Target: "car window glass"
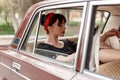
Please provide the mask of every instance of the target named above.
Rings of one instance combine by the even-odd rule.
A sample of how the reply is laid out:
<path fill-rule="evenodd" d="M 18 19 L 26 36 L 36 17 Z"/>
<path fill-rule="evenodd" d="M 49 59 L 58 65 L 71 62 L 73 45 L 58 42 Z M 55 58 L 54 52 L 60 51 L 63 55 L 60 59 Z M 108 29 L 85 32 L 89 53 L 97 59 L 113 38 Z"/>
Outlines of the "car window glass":
<path fill-rule="evenodd" d="M 23 50 L 28 52 L 33 53 L 34 44 L 36 36 L 36 32 L 38 21 L 38 17 L 39 17 L 37 13 L 31 22 L 31 24 L 29 24 L 29 26 L 25 32 L 26 33 L 26 37 L 21 48 Z"/>

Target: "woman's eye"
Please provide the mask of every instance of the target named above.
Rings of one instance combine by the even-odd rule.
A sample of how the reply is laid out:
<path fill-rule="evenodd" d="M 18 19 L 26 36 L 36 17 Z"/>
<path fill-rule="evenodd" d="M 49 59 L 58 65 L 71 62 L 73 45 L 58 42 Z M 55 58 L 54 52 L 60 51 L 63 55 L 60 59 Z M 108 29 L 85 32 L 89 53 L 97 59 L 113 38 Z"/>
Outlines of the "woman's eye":
<path fill-rule="evenodd" d="M 57 25 L 61 27 L 62 25 L 63 24 L 59 24 Z"/>
<path fill-rule="evenodd" d="M 61 26 L 65 26 L 65 24 L 58 24 L 58 26 L 63 27 Z"/>

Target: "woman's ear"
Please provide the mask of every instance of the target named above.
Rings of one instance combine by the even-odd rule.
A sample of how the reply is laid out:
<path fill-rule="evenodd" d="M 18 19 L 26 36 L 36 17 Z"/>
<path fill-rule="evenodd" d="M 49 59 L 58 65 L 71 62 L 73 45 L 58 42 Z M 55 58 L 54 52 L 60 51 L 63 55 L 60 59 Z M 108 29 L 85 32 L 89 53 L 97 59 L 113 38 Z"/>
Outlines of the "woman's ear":
<path fill-rule="evenodd" d="M 48 28 L 49 32 L 53 32 L 53 27 L 48 26 Z"/>

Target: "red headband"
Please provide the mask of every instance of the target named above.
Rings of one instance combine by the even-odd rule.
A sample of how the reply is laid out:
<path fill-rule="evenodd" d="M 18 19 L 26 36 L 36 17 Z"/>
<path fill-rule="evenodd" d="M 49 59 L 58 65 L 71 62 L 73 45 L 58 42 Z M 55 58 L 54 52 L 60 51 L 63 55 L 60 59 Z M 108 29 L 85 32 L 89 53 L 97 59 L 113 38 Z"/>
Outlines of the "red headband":
<path fill-rule="evenodd" d="M 52 17 L 54 16 L 54 13 L 50 13 L 47 18 L 46 21 L 45 26 L 45 30 L 48 31 L 48 26 Z"/>

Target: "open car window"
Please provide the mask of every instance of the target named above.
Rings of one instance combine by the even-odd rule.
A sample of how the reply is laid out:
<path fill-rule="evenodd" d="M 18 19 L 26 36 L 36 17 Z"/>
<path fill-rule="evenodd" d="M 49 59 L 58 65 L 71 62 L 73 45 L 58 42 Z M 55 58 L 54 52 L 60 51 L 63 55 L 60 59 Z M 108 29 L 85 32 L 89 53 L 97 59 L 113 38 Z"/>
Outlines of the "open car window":
<path fill-rule="evenodd" d="M 64 36 L 60 37 L 59 36 L 59 41 L 65 41 L 67 40 L 73 42 L 71 43 L 77 46 L 79 33 L 81 21 L 82 17 L 83 9 L 82 7 L 77 7 L 77 8 L 73 10 L 72 8 L 60 9 L 54 9 L 50 10 L 42 11 L 41 15 L 50 13 L 53 12 L 51 13 L 56 13 L 61 14 L 65 16 L 66 20 L 67 21 L 65 27 L 66 25 L 66 31 Z M 40 45 L 38 44 L 45 43 L 46 39 L 47 39 L 48 35 L 44 29 L 44 26 L 40 25 L 39 27 L 39 31 L 38 35 L 37 42 L 35 50 L 35 54 L 46 57 L 56 60 L 57 56 L 60 56 L 61 55 L 66 57 L 69 56 L 69 55 L 63 52 L 56 51 L 51 48 L 49 50 L 47 49 L 42 49 L 38 47 Z M 74 60 L 71 62 L 67 64 L 73 64 Z M 62 62 L 61 60 L 60 62 Z"/>
<path fill-rule="evenodd" d="M 23 43 L 21 47 L 21 51 L 27 52 L 25 53 L 27 54 L 31 54 L 41 58 L 41 57 L 46 59 L 45 60 L 49 59 L 47 60 L 54 62 L 54 61 L 60 63 L 58 62 L 69 65 L 73 67 L 73 65 L 75 61 L 75 55 L 71 62 L 67 62 L 61 61 L 56 60 L 57 56 L 61 56 L 60 55 L 65 57 L 69 56 L 69 55 L 63 52 L 54 51 L 51 49 L 52 50 L 42 49 L 37 46 L 41 43 L 45 43 L 45 39 L 46 41 L 48 34 L 47 36 L 45 29 L 44 31 L 44 27 L 40 24 L 41 15 L 50 13 L 51 12 L 61 14 L 65 16 L 66 20 L 66 25 L 65 23 L 66 29 L 66 31 L 64 36 L 60 37 L 59 36 L 59 41 L 64 41 L 68 40 L 70 43 L 71 44 L 75 45 L 74 48 L 76 49 L 75 54 L 76 55 L 78 41 L 79 33 L 80 28 L 83 15 L 83 7 L 78 7 L 78 6 L 76 7 L 60 8 L 56 8 L 45 10 L 47 9 L 40 11 L 42 10 L 38 10 L 38 12 L 36 12 L 36 13 L 32 18 L 34 19 L 31 19 L 30 24 L 28 26 L 27 30 L 25 31 L 26 33 L 26 35 L 25 35 Z"/>
<path fill-rule="evenodd" d="M 92 31 L 93 31 L 95 32 L 91 33 L 90 39 L 91 39 L 89 43 L 89 47 L 90 49 L 90 45 L 92 45 L 91 50 L 91 54 L 87 54 L 86 63 L 86 69 L 88 69 L 90 71 L 94 72 L 96 75 L 96 73 L 100 75 L 106 76 L 106 80 L 107 78 L 107 77 L 119 80 L 120 79 L 118 75 L 120 75 L 118 67 L 120 67 L 119 63 L 120 62 L 116 60 L 118 59 L 112 61 L 113 57 L 115 57 L 114 54 L 111 58 L 110 55 L 115 53 L 113 53 L 108 50 L 112 50 L 111 51 L 114 49 L 120 50 L 119 46 L 120 42 L 119 44 L 119 38 L 115 36 L 108 38 L 104 43 L 105 44 L 106 44 L 112 48 L 107 48 L 107 49 L 104 47 L 100 47 L 104 45 L 101 44 L 103 44 L 101 40 L 101 38 L 104 34 L 106 32 L 114 28 L 115 30 L 116 28 L 119 32 L 119 28 L 120 22 L 119 24 L 120 18 L 120 13 L 119 15 L 120 8 L 119 8 L 120 6 L 118 5 L 116 6 L 112 4 L 113 5 L 108 5 L 102 6 L 104 5 L 99 5 L 99 6 L 94 4 L 92 14 L 93 14 L 91 18 L 92 22 L 91 20 L 91 26 L 90 26 Z M 107 61 L 108 57 L 106 56 L 109 56 L 109 59 L 107 63 Z M 91 49 L 87 50 L 89 51 Z"/>

